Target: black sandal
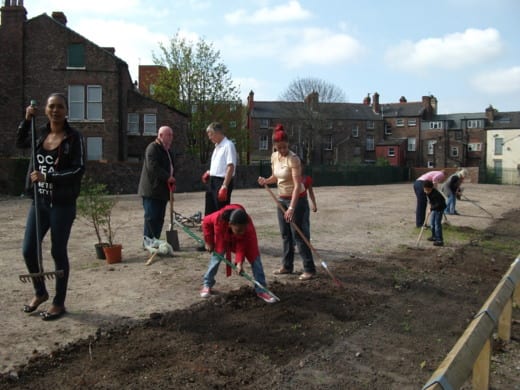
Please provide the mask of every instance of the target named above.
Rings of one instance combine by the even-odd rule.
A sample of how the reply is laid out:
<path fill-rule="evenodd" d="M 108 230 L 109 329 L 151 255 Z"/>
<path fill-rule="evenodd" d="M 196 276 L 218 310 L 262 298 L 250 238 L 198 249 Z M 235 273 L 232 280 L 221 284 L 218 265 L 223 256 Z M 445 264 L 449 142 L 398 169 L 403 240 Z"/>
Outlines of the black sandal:
<path fill-rule="evenodd" d="M 56 320 L 62 317 L 66 312 L 65 308 L 64 308 L 60 311 L 55 313 L 51 313 L 48 311 L 41 312 L 40 315 L 43 321 L 51 321 Z"/>
<path fill-rule="evenodd" d="M 46 302 L 49 298 L 48 294 L 45 295 L 41 297 L 36 296 L 37 300 L 36 299 L 36 304 L 32 305 L 24 305 L 23 308 L 23 312 L 27 313 L 31 313 L 35 311 L 42 303 Z"/>

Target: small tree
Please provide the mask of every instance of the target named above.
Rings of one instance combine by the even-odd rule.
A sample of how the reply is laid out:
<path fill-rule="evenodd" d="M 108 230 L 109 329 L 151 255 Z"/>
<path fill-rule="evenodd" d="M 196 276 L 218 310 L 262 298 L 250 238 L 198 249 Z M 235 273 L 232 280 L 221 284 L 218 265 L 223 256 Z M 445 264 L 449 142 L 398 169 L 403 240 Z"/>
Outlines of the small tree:
<path fill-rule="evenodd" d="M 167 45 L 159 44 L 159 53 L 153 53 L 154 64 L 166 67 L 155 83 L 154 98 L 162 103 L 167 104 L 189 114 L 191 118 L 188 131 L 189 146 L 191 152 L 198 155 L 201 163 L 206 163 L 211 155 L 212 145 L 207 136 L 206 131 L 208 124 L 216 120 L 225 123 L 228 115 L 230 104 L 240 104 L 239 87 L 235 84 L 227 67 L 221 60 L 219 51 L 215 49 L 212 43 L 200 38 L 194 42 L 187 39 L 177 32 Z"/>
<path fill-rule="evenodd" d="M 105 184 L 95 182 L 89 177 L 84 177 L 81 190 L 77 203 L 77 208 L 78 214 L 86 223 L 94 228 L 99 244 L 103 244 L 102 235 L 106 236 L 111 246 L 114 234 L 111 224 L 111 213 L 117 199 L 110 198 Z"/>

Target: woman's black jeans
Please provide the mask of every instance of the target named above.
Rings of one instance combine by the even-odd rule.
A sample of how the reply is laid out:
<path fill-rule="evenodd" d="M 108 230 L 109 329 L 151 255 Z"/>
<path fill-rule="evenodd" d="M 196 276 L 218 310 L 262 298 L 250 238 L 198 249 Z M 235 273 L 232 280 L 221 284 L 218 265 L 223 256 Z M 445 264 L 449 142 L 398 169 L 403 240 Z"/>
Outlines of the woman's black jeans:
<path fill-rule="evenodd" d="M 55 266 L 55 270 L 63 270 L 63 277 L 55 277 L 55 296 L 53 300 L 53 305 L 60 307 L 64 307 L 67 289 L 69 274 L 69 262 L 67 248 L 72 226 L 76 215 L 76 205 L 50 205 L 47 200 L 40 199 L 39 204 L 40 236 L 41 241 L 50 228 L 51 238 L 51 252 Z M 38 263 L 36 225 L 34 201 L 33 201 L 27 217 L 26 227 L 23 244 L 23 255 L 29 273 L 36 273 L 40 272 Z M 48 293 L 43 278 L 33 279 L 33 285 L 35 290 L 35 294 L 40 297 Z M 43 259 L 44 266 L 49 263 Z"/>

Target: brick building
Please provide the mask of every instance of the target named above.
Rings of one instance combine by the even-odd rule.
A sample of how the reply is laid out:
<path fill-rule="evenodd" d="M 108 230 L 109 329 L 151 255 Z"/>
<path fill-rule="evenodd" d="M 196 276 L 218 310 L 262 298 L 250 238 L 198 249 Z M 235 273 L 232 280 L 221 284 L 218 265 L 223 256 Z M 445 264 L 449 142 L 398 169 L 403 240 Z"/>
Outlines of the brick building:
<path fill-rule="evenodd" d="M 376 161 L 375 145 L 383 139 L 384 126 L 382 117 L 375 112 L 370 105 L 359 103 L 319 103 L 319 96 L 317 92 L 312 93 L 302 102 L 264 101 L 255 101 L 253 90 L 248 95 L 247 112 L 247 128 L 250 134 L 250 162 L 256 162 L 269 159 L 272 151 L 272 132 L 277 123 L 282 123 L 290 139 L 291 148 L 301 156 L 306 163 L 333 165 L 356 161 L 362 163 Z"/>
<path fill-rule="evenodd" d="M 20 156 L 21 152 L 15 148 L 15 130 L 31 99 L 37 100 L 41 109 L 37 121 L 38 125 L 46 122 L 43 107 L 47 96 L 53 92 L 63 93 L 69 100 L 69 123 L 83 133 L 86 140 L 87 159 L 98 161 L 136 161 L 140 159 L 147 144 L 154 139 L 159 125 L 170 125 L 175 131 L 175 152 L 183 156 L 187 143 L 186 131 L 189 119 L 187 115 L 171 107 L 159 103 L 139 92 L 131 79 L 127 64 L 115 55 L 115 48 L 103 48 L 67 27 L 67 17 L 61 12 L 53 12 L 51 16 L 42 14 L 28 20 L 22 0 L 5 0 L 1 13 L 0 36 L 0 112 L 0 134 L 3 140 L 0 146 L 0 157 Z"/>

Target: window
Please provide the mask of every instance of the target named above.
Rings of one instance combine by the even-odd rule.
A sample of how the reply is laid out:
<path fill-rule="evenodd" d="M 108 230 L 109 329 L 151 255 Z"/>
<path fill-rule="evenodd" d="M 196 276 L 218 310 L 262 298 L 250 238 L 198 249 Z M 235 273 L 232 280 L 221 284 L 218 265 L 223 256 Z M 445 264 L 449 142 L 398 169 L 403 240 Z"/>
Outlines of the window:
<path fill-rule="evenodd" d="M 374 143 L 374 136 L 369 135 L 369 136 L 366 137 L 366 151 L 373 151 L 375 150 Z"/>
<path fill-rule="evenodd" d="M 269 119 L 261 119 L 260 122 L 260 128 L 268 128 L 269 126 Z"/>
<path fill-rule="evenodd" d="M 392 135 L 392 127 L 388 124 L 385 123 L 384 132 L 385 135 Z"/>
<path fill-rule="evenodd" d="M 461 141 L 463 136 L 462 132 L 461 130 L 457 130 L 455 131 L 454 132 L 455 140 Z"/>
<path fill-rule="evenodd" d="M 82 85 L 69 85 L 69 120 L 102 120 L 102 87 L 97 85 L 90 85 L 86 86 Z"/>
<path fill-rule="evenodd" d="M 329 136 L 325 136 L 324 149 L 327 150 L 332 150 L 333 136 L 331 135 L 327 135 Z"/>
<path fill-rule="evenodd" d="M 502 155 L 503 153 L 503 138 L 502 138 L 496 137 L 498 138 L 494 138 L 494 154 L 497 155 Z"/>
<path fill-rule="evenodd" d="M 237 126 L 236 121 L 230 121 L 229 124 L 229 128 L 236 128 Z"/>
<path fill-rule="evenodd" d="M 72 44 L 68 45 L 67 50 L 67 68 L 85 68 L 85 60 L 84 45 L 81 43 Z"/>
<path fill-rule="evenodd" d="M 127 132 L 129 134 L 138 134 L 139 132 L 139 115 L 136 113 L 128 113 L 128 117 Z"/>
<path fill-rule="evenodd" d="M 468 152 L 477 152 L 482 150 L 482 143 L 469 143 L 467 149 L 468 147 Z"/>
<path fill-rule="evenodd" d="M 481 120 L 468 120 L 467 123 L 467 128 L 483 128 L 483 121 Z"/>
<path fill-rule="evenodd" d="M 434 140 L 428 140 L 427 146 L 428 148 L 428 155 L 434 155 L 435 151 L 435 144 L 438 142 Z"/>
<path fill-rule="evenodd" d="M 427 163 L 427 167 L 430 168 L 434 168 L 434 164 L 433 161 L 428 161 Z"/>
<path fill-rule="evenodd" d="M 155 94 L 156 87 L 155 84 L 150 84 L 149 87 L 149 95 L 152 96 Z"/>
<path fill-rule="evenodd" d="M 433 122 L 429 122 L 429 128 L 432 129 L 441 129 L 443 128 L 442 123 L 441 121 L 435 121 Z"/>
<path fill-rule="evenodd" d="M 459 148 L 455 146 L 453 146 L 452 148 L 451 146 L 451 149 L 450 153 L 451 157 L 458 157 L 459 155 Z"/>
<path fill-rule="evenodd" d="M 501 179 L 502 177 L 502 160 L 493 160 L 494 164 L 493 169 L 494 167 L 494 173 L 496 177 L 496 178 Z"/>
<path fill-rule="evenodd" d="M 87 120 L 102 120 L 102 91 L 101 86 L 87 86 Z"/>
<path fill-rule="evenodd" d="M 260 136 L 259 145 L 259 150 L 268 150 L 268 144 L 269 144 L 268 140 L 268 136 L 266 135 L 262 135 Z"/>
<path fill-rule="evenodd" d="M 371 120 L 369 120 L 369 122 L 368 120 L 366 124 L 367 128 L 368 129 L 374 129 L 375 127 L 375 122 Z"/>
<path fill-rule="evenodd" d="M 407 139 L 407 151 L 412 152 L 416 151 L 416 138 L 412 137 L 411 137 Z"/>
<path fill-rule="evenodd" d="M 393 147 L 389 147 L 388 150 L 388 157 L 395 157 L 395 148 Z"/>
<path fill-rule="evenodd" d="M 156 124 L 156 114 L 144 114 L 143 119 L 143 133 L 149 135 L 153 134 L 154 135 L 155 135 L 157 131 Z"/>
<path fill-rule="evenodd" d="M 397 118 L 396 121 L 396 127 L 403 127 L 404 125 L 404 119 L 400 118 Z"/>
<path fill-rule="evenodd" d="M 361 154 L 361 148 L 359 146 L 355 146 L 353 152 L 354 156 L 360 156 Z"/>
<path fill-rule="evenodd" d="M 87 137 L 87 160 L 93 161 L 91 160 L 97 161 L 102 159 L 102 138 L 100 137 Z"/>
<path fill-rule="evenodd" d="M 235 112 L 237 109 L 237 105 L 235 103 L 231 103 L 229 108 L 230 110 L 230 112 Z"/>
<path fill-rule="evenodd" d="M 359 137 L 359 129 L 357 126 L 353 128 L 352 131 L 352 137 L 356 137 L 355 138 Z"/>
<path fill-rule="evenodd" d="M 408 119 L 408 127 L 415 127 L 417 124 L 417 120 L 415 119 Z"/>

